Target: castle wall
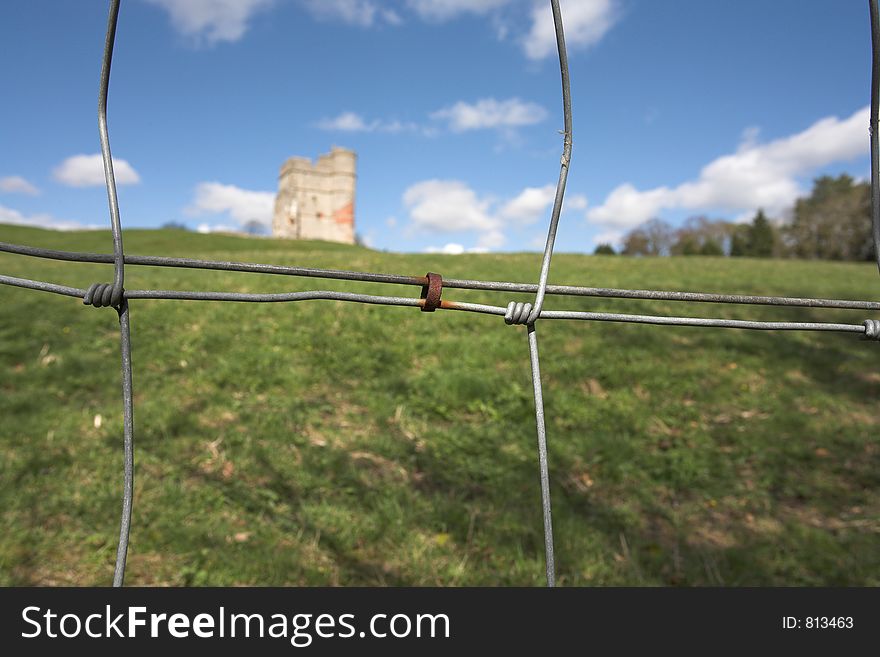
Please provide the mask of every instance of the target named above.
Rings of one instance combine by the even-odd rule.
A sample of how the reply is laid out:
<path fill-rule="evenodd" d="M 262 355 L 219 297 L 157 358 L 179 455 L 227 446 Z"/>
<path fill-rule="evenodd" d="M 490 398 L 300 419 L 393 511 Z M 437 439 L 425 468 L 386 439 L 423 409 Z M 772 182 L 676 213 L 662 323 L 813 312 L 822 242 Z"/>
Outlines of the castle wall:
<path fill-rule="evenodd" d="M 280 171 L 273 223 L 273 236 L 285 238 L 325 240 L 353 244 L 355 240 L 354 219 L 354 202 L 356 182 L 356 154 L 350 150 L 334 147 L 331 152 L 320 156 L 314 164 L 307 158 L 292 157 L 283 164 Z"/>

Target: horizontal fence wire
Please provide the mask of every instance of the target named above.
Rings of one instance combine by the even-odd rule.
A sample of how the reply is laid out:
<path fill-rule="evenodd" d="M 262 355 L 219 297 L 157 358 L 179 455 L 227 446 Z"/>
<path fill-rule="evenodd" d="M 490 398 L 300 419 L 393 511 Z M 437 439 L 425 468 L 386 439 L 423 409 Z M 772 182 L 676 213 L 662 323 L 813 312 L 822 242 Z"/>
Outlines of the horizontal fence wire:
<path fill-rule="evenodd" d="M 538 320 L 570 320 L 779 331 L 830 331 L 858 334 L 867 339 L 880 340 L 880 320 L 868 319 L 858 324 L 817 322 L 765 321 L 543 309 L 546 295 L 817 308 L 880 311 L 879 301 L 610 288 L 547 284 L 571 158 L 573 142 L 569 71 L 559 0 L 550 0 L 558 49 L 562 88 L 564 130 L 560 172 L 537 284 L 467 279 L 442 279 L 439 275 L 413 276 L 267 264 L 125 254 L 107 126 L 107 97 L 120 0 L 111 0 L 99 88 L 98 119 L 113 242 L 113 254 L 72 252 L 0 242 L 0 252 L 53 260 L 114 265 L 113 284 L 94 284 L 87 289 L 0 274 L 0 284 L 79 298 L 88 305 L 113 307 L 119 315 L 123 410 L 123 480 L 122 513 L 113 584 L 123 585 L 131 523 L 134 468 L 134 424 L 129 301 L 144 299 L 270 303 L 324 300 L 420 308 L 425 311 L 448 310 L 503 316 L 507 324 L 526 324 L 535 405 L 540 489 L 544 531 L 546 577 L 548 586 L 555 586 L 555 563 L 546 432 L 536 325 Z M 133 265 L 254 273 L 422 287 L 420 297 L 376 295 L 324 290 L 269 293 L 169 290 L 124 290 L 124 266 Z M 877 0 L 869 0 L 872 41 L 871 112 L 870 121 L 872 192 L 872 233 L 877 261 L 880 268 L 880 147 L 878 131 L 878 106 L 880 94 L 880 13 Z M 511 301 L 504 306 L 453 301 L 441 298 L 442 288 L 536 295 L 531 303 Z"/>
<path fill-rule="evenodd" d="M 876 320 L 867 320 L 860 324 L 814 322 L 758 321 L 718 318 L 683 317 L 558 310 L 542 310 L 539 319 L 615 322 L 643 324 L 689 326 L 762 330 L 796 330 L 859 333 L 868 338 L 874 337 L 867 324 Z M 126 300 L 139 299 L 273 303 L 318 300 L 328 300 L 394 306 L 422 307 L 426 304 L 423 298 L 372 295 L 325 290 L 272 293 L 248 293 L 213 291 L 151 290 L 126 290 L 124 296 Z M 89 290 L 45 282 L 0 275 L 0 284 L 54 293 L 75 298 L 84 298 Z M 508 314 L 510 307 L 442 300 L 437 308 L 483 314 L 504 316 Z"/>
<path fill-rule="evenodd" d="M 679 291 L 609 288 L 547 284 L 545 294 L 556 295 L 708 303 L 758 305 L 865 310 L 880 310 L 880 301 L 729 294 Z M 326 279 L 405 285 L 420 287 L 426 284 L 425 276 L 417 276 L 302 267 L 229 261 L 221 261 L 174 257 L 141 256 L 126 254 L 124 258 L 125 265 L 134 265 L 257 273 Z M 57 250 L 0 242 L 0 252 L 71 262 L 110 264 L 114 262 L 112 255 Z M 443 288 L 483 291 L 500 291 L 520 293 L 536 293 L 540 286 L 530 283 L 443 278 Z"/>

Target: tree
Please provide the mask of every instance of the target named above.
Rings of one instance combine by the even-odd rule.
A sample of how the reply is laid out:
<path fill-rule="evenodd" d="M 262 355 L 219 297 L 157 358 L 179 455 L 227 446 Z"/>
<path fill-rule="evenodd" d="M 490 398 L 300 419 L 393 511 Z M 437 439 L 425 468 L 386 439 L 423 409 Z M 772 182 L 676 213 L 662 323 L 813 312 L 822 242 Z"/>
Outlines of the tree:
<path fill-rule="evenodd" d="M 730 256 L 771 257 L 776 254 L 781 243 L 776 230 L 760 208 L 750 224 L 739 224 L 734 227 L 731 235 Z"/>
<path fill-rule="evenodd" d="M 672 255 L 724 255 L 728 246 L 733 228 L 733 224 L 724 220 L 714 220 L 704 216 L 689 217 L 675 233 L 675 241 L 670 250 Z"/>
<path fill-rule="evenodd" d="M 756 257 L 771 257 L 774 253 L 776 241 L 775 230 L 766 217 L 760 208 L 748 230 L 748 246 L 747 244 L 748 255 Z"/>
<path fill-rule="evenodd" d="M 597 245 L 594 251 L 594 255 L 616 255 L 616 252 L 612 245 L 607 243 L 604 243 Z"/>
<path fill-rule="evenodd" d="M 674 241 L 674 233 L 670 225 L 661 219 L 654 218 L 630 231 L 624 238 L 622 253 L 626 255 L 637 255 L 652 256 L 667 255 Z"/>
<path fill-rule="evenodd" d="M 246 233 L 252 235 L 266 235 L 268 231 L 267 227 L 262 223 L 256 220 L 248 220 L 243 226 Z"/>
<path fill-rule="evenodd" d="M 716 241 L 712 239 L 707 239 L 700 248 L 700 255 L 707 256 L 724 256 L 724 251 L 721 245 Z"/>
<path fill-rule="evenodd" d="M 682 255 L 687 256 L 699 254 L 701 248 L 697 237 L 692 233 L 682 230 L 679 233 L 676 241 L 671 250 L 673 255 Z"/>
<path fill-rule="evenodd" d="M 749 255 L 750 226 L 743 224 L 739 224 L 734 227 L 731 234 L 730 253 L 731 257 L 739 257 Z"/>
<path fill-rule="evenodd" d="M 871 234 L 870 186 L 867 182 L 857 183 L 849 176 L 844 174 L 837 177 L 825 176 L 816 179 L 810 196 L 798 200 L 795 205 L 791 224 L 785 229 L 785 237 L 795 257 L 840 260 L 873 260 L 873 245 Z"/>
<path fill-rule="evenodd" d="M 161 229 L 181 230 L 185 231 L 188 230 L 187 226 L 181 222 L 173 221 L 168 221 L 161 225 Z"/>
<path fill-rule="evenodd" d="M 626 234 L 623 241 L 623 245 L 621 253 L 625 255 L 638 256 L 649 255 L 649 240 L 647 234 L 643 228 L 637 227 Z"/>

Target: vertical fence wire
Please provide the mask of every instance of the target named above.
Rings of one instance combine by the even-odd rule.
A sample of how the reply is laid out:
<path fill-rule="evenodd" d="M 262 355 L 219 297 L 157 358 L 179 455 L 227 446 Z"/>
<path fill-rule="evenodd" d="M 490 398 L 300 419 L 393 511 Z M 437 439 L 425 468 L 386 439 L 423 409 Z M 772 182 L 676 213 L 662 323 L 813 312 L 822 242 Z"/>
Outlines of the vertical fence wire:
<path fill-rule="evenodd" d="M 122 509 L 113 583 L 113 587 L 122 587 L 124 580 L 130 532 L 133 497 L 134 459 L 134 435 L 130 319 L 128 302 L 124 297 L 124 253 L 116 186 L 107 123 L 107 103 L 113 52 L 120 6 L 120 0 L 110 0 L 108 20 L 100 79 L 98 105 L 98 123 L 105 182 L 107 191 L 114 251 L 114 281 L 112 285 L 94 284 L 84 297 L 84 303 L 91 303 L 96 306 L 111 306 L 117 310 L 119 320 L 123 409 L 123 478 Z"/>
<path fill-rule="evenodd" d="M 118 308 L 122 301 L 124 278 L 124 255 L 117 195 L 107 123 L 107 105 L 112 59 L 120 4 L 120 0 L 111 0 L 103 56 L 99 90 L 98 109 L 98 126 L 105 181 L 108 196 L 114 252 L 114 281 L 109 304 Z"/>
<path fill-rule="evenodd" d="M 869 131 L 870 136 L 872 232 L 875 258 L 880 271 L 880 128 L 878 118 L 880 111 L 880 8 L 878 8 L 878 0 L 869 0 L 869 10 L 871 30 L 872 55 L 871 78 L 871 102 Z"/>
<path fill-rule="evenodd" d="M 538 446 L 539 467 L 545 550 L 545 566 L 547 587 L 555 587 L 555 561 L 551 503 L 550 496 L 546 430 L 544 413 L 543 396 L 540 368 L 537 336 L 535 324 L 531 323 L 527 326 L 531 371 L 533 386 Z"/>
<path fill-rule="evenodd" d="M 550 0 L 558 52 L 561 79 L 563 106 L 563 151 L 560 163 L 560 172 L 549 225 L 535 299 L 530 312 L 525 306 L 519 311 L 516 323 L 523 321 L 527 324 L 527 332 L 534 397 L 544 538 L 546 581 L 548 587 L 555 587 L 555 558 L 550 490 L 547 441 L 537 335 L 535 323 L 541 315 L 545 297 L 548 277 L 567 180 L 572 148 L 572 120 L 569 71 L 562 16 L 558 0 Z M 513 309 L 516 313 L 516 304 Z"/>
<path fill-rule="evenodd" d="M 558 0 L 550 0 L 553 17 L 561 77 L 564 125 L 563 133 L 564 137 L 563 150 L 560 165 L 560 171 L 542 262 L 537 292 L 532 309 L 528 316 L 527 323 L 534 323 L 539 317 L 543 306 L 549 272 L 568 175 L 572 148 L 572 119 L 569 68 L 564 35 L 562 16 Z"/>
<path fill-rule="evenodd" d="M 122 509 L 113 584 L 116 588 L 123 586 L 127 558 L 133 501 L 134 457 L 133 397 L 129 309 L 128 301 L 124 299 L 119 310 L 119 315 L 121 342 L 121 351 L 123 404 L 123 459 L 123 484 Z"/>
<path fill-rule="evenodd" d="M 427 300 L 326 291 L 262 294 L 152 290 L 124 291 L 124 263 L 297 275 L 411 285 L 425 285 L 426 278 L 329 270 L 145 256 L 125 256 L 107 121 L 107 99 L 120 0 L 110 0 L 109 13 L 98 98 L 98 122 L 113 241 L 113 255 L 71 253 L 0 243 L 0 251 L 79 262 L 101 262 L 114 264 L 113 284 L 94 284 L 87 290 L 0 275 L 0 283 L 83 298 L 83 304 L 115 308 L 119 317 L 123 415 L 123 478 L 122 513 L 113 584 L 121 587 L 124 581 L 132 514 L 134 471 L 134 437 L 131 338 L 129 299 L 142 298 L 266 302 L 324 299 L 388 305 L 426 307 Z M 546 575 L 548 587 L 556 583 L 546 428 L 536 326 L 538 319 L 567 319 L 748 329 L 841 331 L 862 334 L 865 338 L 880 340 L 880 320 L 867 320 L 861 325 L 818 323 L 773 322 L 562 311 L 542 311 L 546 293 L 650 299 L 862 309 L 877 309 L 877 302 L 709 294 L 564 286 L 548 286 L 547 282 L 567 180 L 572 148 L 572 123 L 569 72 L 559 0 L 550 0 L 559 56 L 563 99 L 564 139 L 559 178 L 537 285 L 450 279 L 447 287 L 535 293 L 534 303 L 510 302 L 506 308 L 441 300 L 442 279 L 433 273 L 438 282 L 436 308 L 503 315 L 506 323 L 526 325 L 534 396 L 544 534 Z M 880 102 L 880 0 L 869 0 L 872 46 L 870 134 L 871 138 L 871 199 L 872 235 L 877 262 L 880 269 L 880 129 L 877 122 Z"/>

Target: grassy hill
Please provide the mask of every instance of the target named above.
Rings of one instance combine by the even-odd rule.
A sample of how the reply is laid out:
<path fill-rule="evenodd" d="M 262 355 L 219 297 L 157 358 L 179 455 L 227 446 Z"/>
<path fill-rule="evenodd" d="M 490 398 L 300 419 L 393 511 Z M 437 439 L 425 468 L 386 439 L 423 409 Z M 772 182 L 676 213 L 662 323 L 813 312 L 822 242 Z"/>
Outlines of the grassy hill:
<path fill-rule="evenodd" d="M 127 584 L 214 585 L 542 585 L 543 549 L 533 410 L 525 332 L 498 317 L 320 301 L 260 304 L 140 300 L 131 302 L 135 401 L 136 485 Z M 880 585 L 880 414 L 880 346 L 848 335 L 545 321 L 539 324 L 559 579 L 562 585 Z M 121 416 L 117 319 L 113 310 L 86 308 L 74 299 L 0 285 L 0 584 L 108 584 L 112 578 L 121 490 Z M 550 282 L 602 286 L 877 299 L 880 282 L 872 265 L 712 258 L 631 259 L 560 254 L 553 261 Z M 385 254 L 357 247 L 163 231 L 127 231 L 127 253 L 173 255 L 421 275 L 430 270 L 451 277 L 534 282 L 540 265 L 538 254 L 441 256 Z M 335 289 L 416 296 L 417 288 L 234 273 L 131 267 L 126 268 L 126 287 L 248 291 Z M 865 312 L 552 297 L 547 308 L 768 319 L 862 322 Z M 46 261 L 0 253 L 0 272 L 81 287 L 111 279 L 111 266 Z M 60 233 L 0 225 L 0 240 L 72 250 L 110 252 L 109 232 Z M 446 290 L 443 298 L 502 305 L 531 295 Z"/>

